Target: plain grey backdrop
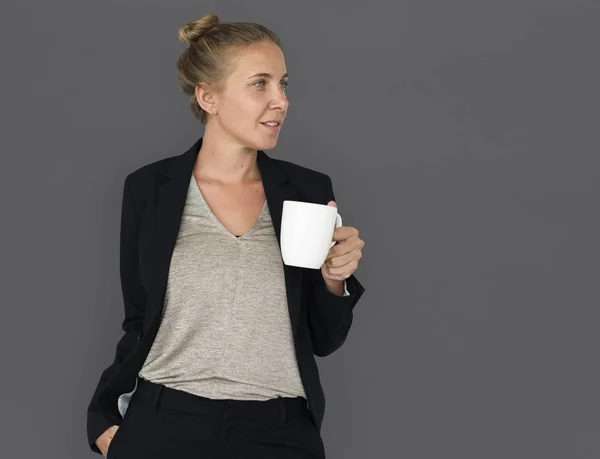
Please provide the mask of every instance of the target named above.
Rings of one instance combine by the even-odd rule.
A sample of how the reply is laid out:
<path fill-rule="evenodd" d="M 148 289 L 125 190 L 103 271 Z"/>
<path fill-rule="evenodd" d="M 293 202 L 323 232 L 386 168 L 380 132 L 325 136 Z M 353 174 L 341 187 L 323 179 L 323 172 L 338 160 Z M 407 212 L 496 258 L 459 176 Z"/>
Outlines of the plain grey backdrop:
<path fill-rule="evenodd" d="M 579 0 L 329 1 L 80 1 L 2 1 L 0 18 L 2 222 L 1 408 L 0 449 L 4 458 L 93 458 L 85 439 L 86 408 L 102 370 L 112 362 L 123 315 L 117 260 L 122 182 L 129 172 L 152 161 L 184 152 L 203 132 L 176 80 L 175 60 L 186 47 L 176 39 L 179 26 L 213 11 L 224 21 L 256 21 L 281 35 L 289 74 L 289 114 L 273 155 L 330 174 L 345 225 L 357 227 L 366 244 L 357 273 L 367 290 L 356 309 L 353 327 L 344 346 L 330 357 L 318 360 L 328 403 L 322 433 L 329 458 L 586 459 L 600 457 L 599 330 L 599 83 L 600 2 Z"/>

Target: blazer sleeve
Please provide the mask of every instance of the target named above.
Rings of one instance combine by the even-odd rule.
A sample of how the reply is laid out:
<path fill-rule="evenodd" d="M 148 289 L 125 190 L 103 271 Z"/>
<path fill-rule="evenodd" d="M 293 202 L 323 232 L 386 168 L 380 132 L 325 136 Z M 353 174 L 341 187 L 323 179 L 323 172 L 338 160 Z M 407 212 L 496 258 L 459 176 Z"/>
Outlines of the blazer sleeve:
<path fill-rule="evenodd" d="M 320 270 L 311 269 L 306 272 L 309 278 L 310 284 L 308 303 L 308 320 L 314 354 L 321 357 L 329 355 L 342 346 L 348 335 L 353 319 L 353 310 L 365 290 L 354 274 L 346 279 L 346 288 L 349 295 L 338 296 L 328 290 Z M 327 175 L 325 187 L 325 204 L 331 200 L 335 200 L 331 178 Z"/>
<path fill-rule="evenodd" d="M 125 359 L 142 334 L 145 305 L 145 291 L 139 278 L 138 259 L 138 244 L 139 218 L 130 187 L 130 175 L 125 180 L 123 188 L 120 230 L 120 277 L 124 306 L 124 319 L 121 326 L 124 333 L 117 344 L 113 363 L 102 372 L 99 381 L 87 410 L 87 429 L 88 443 L 94 452 L 101 453 L 94 441 L 111 425 L 120 425 L 122 419 L 115 404 L 114 412 L 109 413 L 99 409 L 97 399 L 106 382 Z"/>

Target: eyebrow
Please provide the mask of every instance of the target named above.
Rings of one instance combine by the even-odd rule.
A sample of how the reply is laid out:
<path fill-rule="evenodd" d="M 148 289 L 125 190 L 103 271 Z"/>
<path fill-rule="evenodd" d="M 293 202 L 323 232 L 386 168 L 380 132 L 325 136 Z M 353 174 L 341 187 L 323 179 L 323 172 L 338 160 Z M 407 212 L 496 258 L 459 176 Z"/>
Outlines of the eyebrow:
<path fill-rule="evenodd" d="M 250 79 L 259 76 L 267 78 L 273 78 L 273 75 L 269 73 L 259 73 L 247 78 Z M 286 78 L 287 76 L 289 79 L 288 73 L 285 73 L 282 77 L 282 78 Z"/>

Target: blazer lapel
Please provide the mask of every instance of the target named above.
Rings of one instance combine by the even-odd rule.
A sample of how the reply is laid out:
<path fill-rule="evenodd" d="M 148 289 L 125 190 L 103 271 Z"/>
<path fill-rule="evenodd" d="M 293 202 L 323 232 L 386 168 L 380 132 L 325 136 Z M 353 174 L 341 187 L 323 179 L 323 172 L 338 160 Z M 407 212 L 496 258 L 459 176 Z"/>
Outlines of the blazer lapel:
<path fill-rule="evenodd" d="M 156 224 L 157 236 L 154 252 L 152 269 L 154 273 L 152 283 L 154 290 L 151 295 L 152 300 L 147 305 L 145 327 L 158 329 L 162 313 L 172 254 L 176 243 L 193 167 L 202 143 L 202 136 L 188 151 L 175 158 L 165 173 L 164 180 L 158 189 L 157 218 Z M 262 151 L 258 150 L 257 162 L 262 178 L 267 202 L 278 244 L 281 250 L 280 238 L 283 200 L 298 200 L 297 190 L 291 185 L 289 178 L 277 163 Z M 285 277 L 288 306 L 292 328 L 295 334 L 301 308 L 302 269 L 283 264 Z"/>

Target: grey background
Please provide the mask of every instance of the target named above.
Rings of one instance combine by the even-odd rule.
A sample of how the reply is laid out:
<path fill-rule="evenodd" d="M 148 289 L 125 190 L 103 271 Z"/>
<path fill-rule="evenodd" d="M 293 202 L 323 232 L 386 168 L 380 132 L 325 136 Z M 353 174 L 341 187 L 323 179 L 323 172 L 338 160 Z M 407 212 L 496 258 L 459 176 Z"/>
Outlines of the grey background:
<path fill-rule="evenodd" d="M 491 459 L 520 458 L 596 458 L 600 456 L 598 341 L 599 179 L 598 140 L 600 2 L 568 0 L 344 2 L 340 1 L 64 1 L 2 1 L 0 20 L 1 82 L 0 89 L 2 300 L 1 341 L 2 457 L 93 458 L 85 439 L 86 407 L 102 370 L 112 362 L 123 313 L 118 271 L 120 192 L 125 175 L 143 164 L 185 151 L 203 132 L 176 81 L 175 59 L 186 47 L 177 40 L 178 27 L 213 10 L 225 21 L 257 21 L 282 36 L 289 78 L 290 111 L 277 148 L 266 153 L 326 172 L 332 177 L 344 225 L 357 227 L 366 244 L 357 274 L 368 290 L 356 309 L 350 337 L 338 352 L 319 362 L 328 402 L 322 433 L 329 458 Z"/>

